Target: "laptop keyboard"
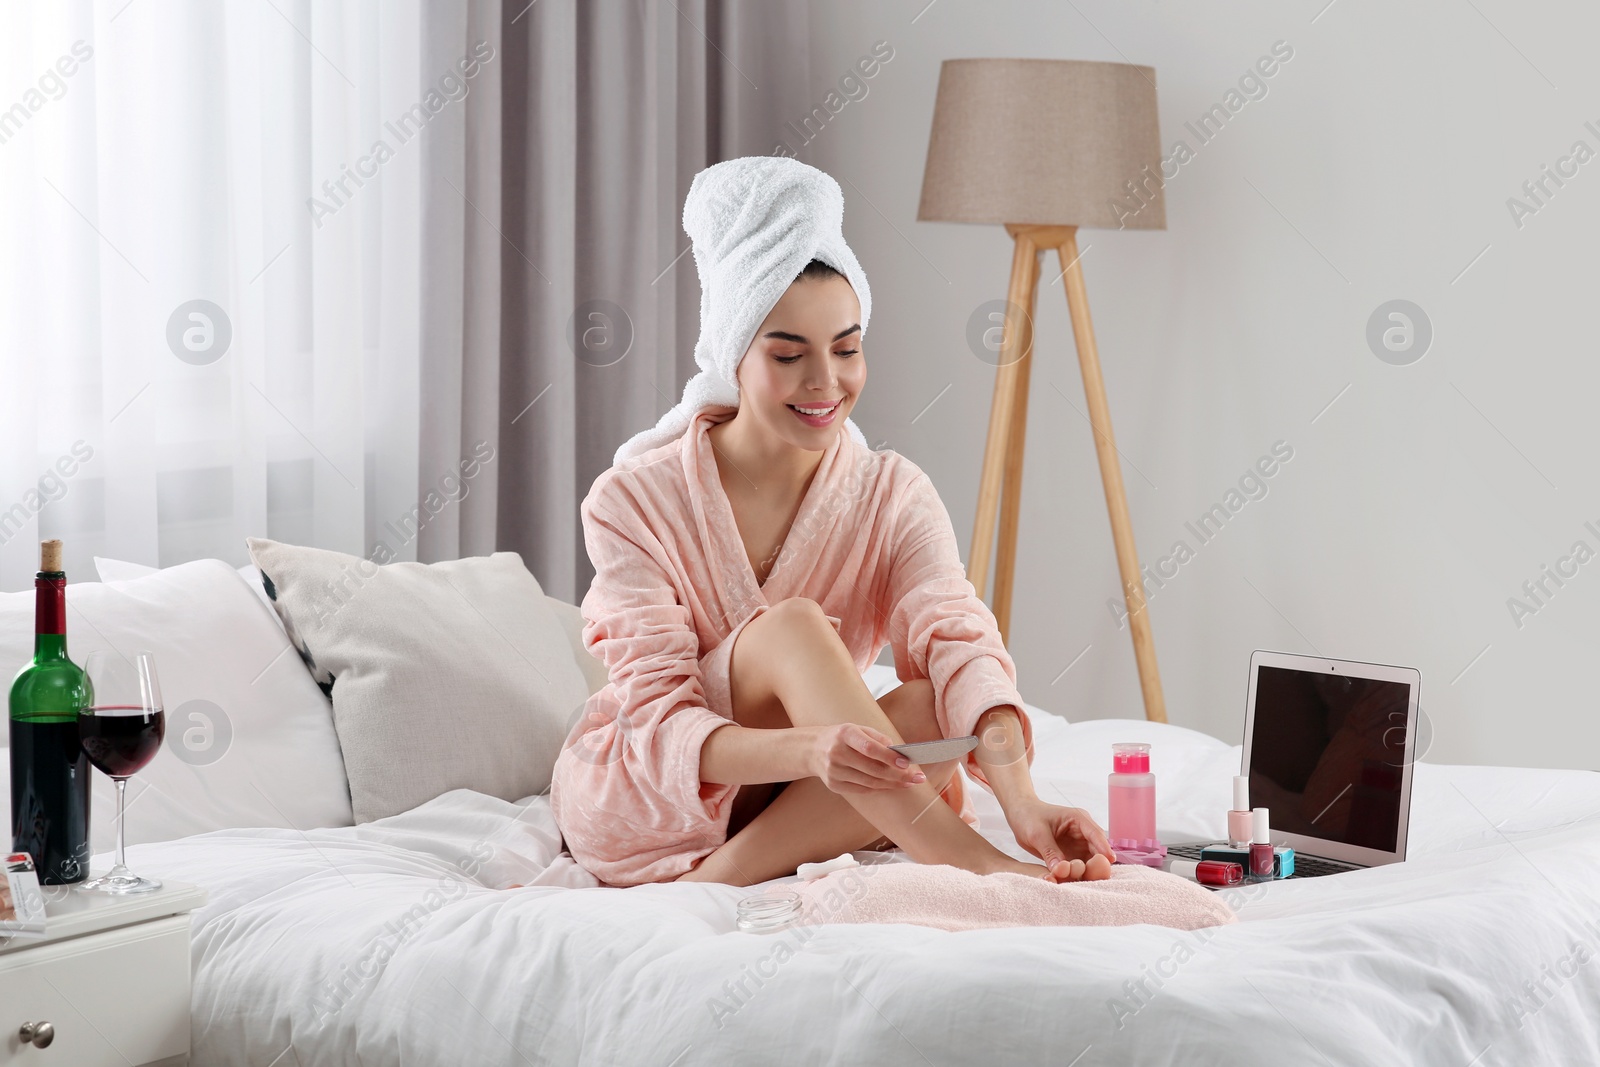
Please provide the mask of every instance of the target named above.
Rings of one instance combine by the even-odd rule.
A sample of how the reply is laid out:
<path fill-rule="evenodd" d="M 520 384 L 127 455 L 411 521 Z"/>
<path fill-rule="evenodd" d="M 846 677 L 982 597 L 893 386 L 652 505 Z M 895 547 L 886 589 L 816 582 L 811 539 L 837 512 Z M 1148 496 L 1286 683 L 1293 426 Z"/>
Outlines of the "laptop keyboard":
<path fill-rule="evenodd" d="M 1295 853 L 1295 872 L 1288 878 L 1316 877 L 1347 872 L 1361 868 L 1339 862 Z M 1169 846 L 1168 855 L 1186 859 L 1199 860 L 1203 849 L 1211 846 L 1204 843 L 1187 843 Z"/>
<path fill-rule="evenodd" d="M 1197 843 L 1195 844 L 1176 844 L 1168 847 L 1168 855 L 1191 860 L 1199 860 L 1201 856 L 1201 850 L 1209 846 Z"/>
<path fill-rule="evenodd" d="M 1297 853 L 1295 857 L 1295 869 L 1290 878 L 1313 877 L 1347 872 L 1358 868 L 1351 865 L 1309 856 L 1303 856 Z"/>

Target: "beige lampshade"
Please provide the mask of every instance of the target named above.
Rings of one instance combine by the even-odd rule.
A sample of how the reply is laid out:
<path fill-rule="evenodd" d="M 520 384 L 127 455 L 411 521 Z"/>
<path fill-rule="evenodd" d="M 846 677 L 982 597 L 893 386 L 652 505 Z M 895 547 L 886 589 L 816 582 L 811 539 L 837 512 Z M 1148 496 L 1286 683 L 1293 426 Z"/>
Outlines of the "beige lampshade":
<path fill-rule="evenodd" d="M 983 223 L 1024 223 L 1104 228 L 1165 229 L 1155 74 L 1152 67 L 1107 62 L 1002 58 L 945 60 L 942 65 L 917 220 Z"/>

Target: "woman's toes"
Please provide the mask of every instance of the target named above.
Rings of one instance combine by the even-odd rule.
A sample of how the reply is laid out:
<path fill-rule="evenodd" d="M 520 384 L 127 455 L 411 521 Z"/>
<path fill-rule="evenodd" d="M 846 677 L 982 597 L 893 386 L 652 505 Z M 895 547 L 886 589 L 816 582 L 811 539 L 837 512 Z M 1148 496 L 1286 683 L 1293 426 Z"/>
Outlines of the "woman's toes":
<path fill-rule="evenodd" d="M 1111 874 L 1111 863 L 1103 855 L 1097 854 L 1086 861 L 1078 858 L 1057 860 L 1044 875 L 1057 883 L 1108 879 Z"/>
<path fill-rule="evenodd" d="M 1048 881 L 1057 881 L 1062 879 L 1065 868 L 1065 861 L 1060 861 L 1053 867 L 1047 867 L 1040 863 L 1033 863 L 1008 859 L 1005 865 L 985 873 L 996 873 L 1000 872 L 1022 874 Z"/>

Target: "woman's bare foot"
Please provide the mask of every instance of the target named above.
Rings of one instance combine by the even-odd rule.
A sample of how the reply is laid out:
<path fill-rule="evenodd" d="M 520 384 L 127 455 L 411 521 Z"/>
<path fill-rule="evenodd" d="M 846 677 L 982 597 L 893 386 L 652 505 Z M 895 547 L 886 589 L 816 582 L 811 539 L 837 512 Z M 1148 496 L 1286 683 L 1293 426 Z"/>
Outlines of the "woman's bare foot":
<path fill-rule="evenodd" d="M 1007 857 L 989 869 L 978 873 L 1016 873 L 1058 882 L 1100 880 L 1110 878 L 1112 864 L 1102 855 L 1096 854 L 1087 861 L 1076 859 L 1058 861 L 1052 869 L 1047 869 L 1043 864 L 1013 860 Z"/>

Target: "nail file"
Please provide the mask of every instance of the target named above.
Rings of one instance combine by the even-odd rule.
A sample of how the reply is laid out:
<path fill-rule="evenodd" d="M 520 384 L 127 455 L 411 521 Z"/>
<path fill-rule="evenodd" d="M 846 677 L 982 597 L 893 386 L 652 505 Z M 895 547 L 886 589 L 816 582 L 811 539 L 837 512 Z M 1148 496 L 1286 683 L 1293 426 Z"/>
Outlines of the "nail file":
<path fill-rule="evenodd" d="M 931 764 L 960 758 L 976 748 L 979 740 L 975 734 L 963 737 L 889 746 L 894 750 L 902 754 L 916 764 Z"/>

